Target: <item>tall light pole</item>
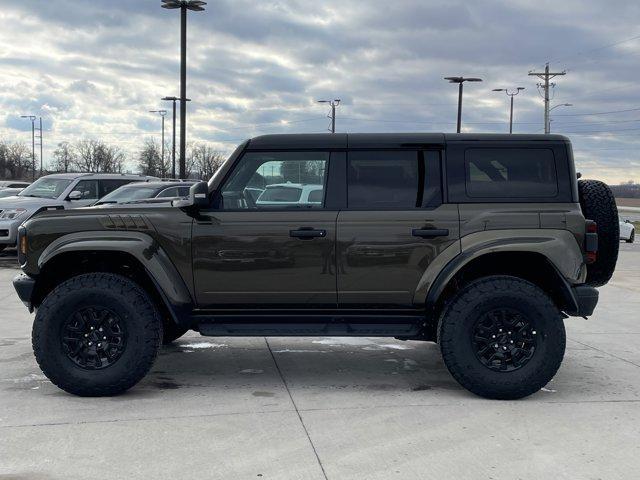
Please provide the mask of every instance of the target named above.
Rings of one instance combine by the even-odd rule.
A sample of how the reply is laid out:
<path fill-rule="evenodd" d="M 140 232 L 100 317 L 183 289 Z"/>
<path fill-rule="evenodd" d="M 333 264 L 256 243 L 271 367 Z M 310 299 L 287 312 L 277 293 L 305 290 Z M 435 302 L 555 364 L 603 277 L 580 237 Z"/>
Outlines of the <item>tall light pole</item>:
<path fill-rule="evenodd" d="M 336 115 L 336 107 L 340 104 L 341 100 L 339 99 L 335 99 L 333 100 L 318 100 L 318 103 L 329 104 L 331 107 L 331 112 L 329 116 L 327 117 L 331 119 L 331 124 L 329 130 L 331 133 L 335 133 Z"/>
<path fill-rule="evenodd" d="M 549 109 L 549 119 L 547 131 L 544 133 L 551 133 L 551 123 L 550 112 L 555 109 L 561 107 L 570 107 L 574 105 L 570 103 L 562 103 L 564 104 L 559 104 L 554 106 Z"/>
<path fill-rule="evenodd" d="M 168 111 L 164 110 L 153 110 L 149 112 L 151 113 L 155 113 L 160 115 L 162 119 L 162 136 L 161 153 L 161 157 L 162 167 L 164 167 L 165 147 L 165 117 Z"/>
<path fill-rule="evenodd" d="M 494 89 L 491 91 L 498 92 L 505 92 L 510 98 L 510 112 L 509 129 L 509 133 L 512 134 L 513 132 L 513 112 L 514 100 L 514 96 L 518 95 L 521 91 L 525 89 L 524 87 L 517 87 L 515 91 L 511 92 L 507 89 Z"/>
<path fill-rule="evenodd" d="M 172 142 L 172 178 L 175 179 L 176 177 L 176 102 L 179 100 L 178 97 L 172 96 L 162 97 L 162 101 L 171 101 L 173 104 L 173 119 Z M 186 99 L 186 101 L 190 101 L 190 99 Z"/>
<path fill-rule="evenodd" d="M 186 178 L 186 76 L 187 31 L 187 11 L 204 11 L 204 6 L 206 2 L 198 0 L 162 0 L 162 8 L 169 9 L 181 9 L 181 44 L 180 107 L 181 134 L 180 143 L 180 160 L 179 171 L 180 178 Z"/>
<path fill-rule="evenodd" d="M 40 152 L 40 165 L 39 176 L 42 176 L 43 170 L 43 128 L 42 117 L 39 117 L 39 130 Z"/>
<path fill-rule="evenodd" d="M 22 115 L 21 118 L 29 119 L 31 121 L 32 125 L 32 180 L 35 181 L 35 128 L 35 124 L 36 116 L 32 115 Z"/>
<path fill-rule="evenodd" d="M 480 82 L 483 80 L 479 78 L 469 77 L 445 77 L 444 79 L 449 81 L 449 83 L 455 83 L 459 84 L 458 103 L 457 126 L 457 133 L 461 132 L 462 107 L 463 85 L 464 82 Z"/>

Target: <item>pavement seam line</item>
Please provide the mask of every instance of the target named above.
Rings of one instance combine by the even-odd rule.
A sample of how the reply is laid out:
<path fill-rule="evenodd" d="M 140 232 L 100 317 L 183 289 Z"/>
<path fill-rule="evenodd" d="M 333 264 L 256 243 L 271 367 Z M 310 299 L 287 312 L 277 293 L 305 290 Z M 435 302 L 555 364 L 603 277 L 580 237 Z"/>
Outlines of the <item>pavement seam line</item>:
<path fill-rule="evenodd" d="M 577 343 L 581 345 L 592 349 L 612 357 L 640 368 L 640 365 L 624 358 L 618 356 L 605 351 L 598 348 L 571 338 L 572 341 Z"/>
<path fill-rule="evenodd" d="M 299 409 L 291 393 L 290 389 L 277 361 L 266 336 L 264 337 L 265 343 L 273 360 L 276 369 L 282 381 L 301 424 L 316 458 L 324 478 L 328 480 L 327 475 L 321 460 L 307 428 L 304 422 Z"/>

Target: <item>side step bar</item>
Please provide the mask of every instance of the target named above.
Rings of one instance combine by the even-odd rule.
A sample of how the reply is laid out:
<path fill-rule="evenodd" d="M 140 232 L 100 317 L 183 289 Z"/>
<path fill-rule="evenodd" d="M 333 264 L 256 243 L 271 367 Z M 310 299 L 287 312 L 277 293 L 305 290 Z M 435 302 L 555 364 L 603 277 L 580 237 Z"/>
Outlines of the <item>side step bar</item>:
<path fill-rule="evenodd" d="M 297 315 L 288 320 L 285 315 L 259 317 L 261 318 L 230 315 L 226 316 L 217 316 L 213 318 L 201 319 L 198 323 L 197 329 L 203 336 L 369 336 L 392 337 L 414 337 L 418 335 L 424 321 L 424 317 L 418 316 L 388 316 L 378 319 L 374 319 L 369 316 L 365 317 L 345 318 L 338 321 L 321 318 L 300 320 Z"/>

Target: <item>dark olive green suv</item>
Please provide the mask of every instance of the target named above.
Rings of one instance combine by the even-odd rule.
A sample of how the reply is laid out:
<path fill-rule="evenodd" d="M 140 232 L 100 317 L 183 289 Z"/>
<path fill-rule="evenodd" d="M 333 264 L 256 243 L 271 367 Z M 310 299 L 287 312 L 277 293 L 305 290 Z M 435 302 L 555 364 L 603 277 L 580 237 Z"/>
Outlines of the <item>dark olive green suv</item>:
<path fill-rule="evenodd" d="M 33 345 L 38 364 L 51 381 L 68 392 L 84 396 L 115 395 L 133 386 L 149 371 L 162 343 L 169 343 L 191 329 L 208 336 L 375 336 L 438 342 L 450 373 L 467 389 L 486 398 L 516 399 L 536 392 L 555 375 L 565 351 L 564 317 L 591 315 L 598 301 L 597 287 L 611 279 L 618 253 L 618 214 L 609 188 L 599 181 L 578 181 L 569 140 L 553 135 L 390 134 L 264 135 L 241 144 L 209 182 L 192 185 L 189 200 L 175 200 L 172 205 L 135 205 L 40 213 L 20 227 L 18 242 L 22 273 L 13 281 L 20 298 L 35 314 Z"/>

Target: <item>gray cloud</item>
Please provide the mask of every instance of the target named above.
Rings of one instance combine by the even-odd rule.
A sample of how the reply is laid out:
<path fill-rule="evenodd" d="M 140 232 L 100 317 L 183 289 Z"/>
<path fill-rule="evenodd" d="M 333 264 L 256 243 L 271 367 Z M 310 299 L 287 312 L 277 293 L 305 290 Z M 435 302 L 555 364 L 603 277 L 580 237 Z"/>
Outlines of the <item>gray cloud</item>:
<path fill-rule="evenodd" d="M 456 90 L 441 77 L 461 74 L 479 76 L 485 81 L 465 89 L 464 124 L 466 131 L 507 131 L 507 96 L 491 92 L 491 88 L 523 86 L 527 89 L 516 98 L 516 132 L 539 132 L 542 128 L 542 106 L 535 80 L 526 73 L 550 60 L 554 69 L 568 69 L 568 75 L 557 79 L 553 103 L 573 103 L 575 107 L 554 109 L 553 129 L 571 136 L 579 168 L 585 173 L 614 181 L 640 178 L 640 165 L 634 156 L 640 124 L 640 111 L 582 115 L 640 108 L 640 99 L 635 86 L 640 39 L 618 43 L 633 36 L 640 11 L 640 4 L 626 0 L 506 1 L 493 0 L 461 1 L 374 0 L 280 1 L 221 0 L 209 3 L 206 13 L 190 14 L 189 27 L 189 141 L 205 140 L 228 152 L 243 138 L 269 132 L 322 132 L 327 128 L 326 107 L 314 102 L 319 98 L 343 98 L 338 114 L 339 131 L 452 131 L 455 123 Z M 179 43 L 178 14 L 161 9 L 157 0 L 25 0 L 4 6 L 0 12 L 2 49 L 0 64 L 0 139 L 30 141 L 29 126 L 20 114 L 42 115 L 45 119 L 46 157 L 59 141 L 102 136 L 134 156 L 148 135 L 159 136 L 160 121 L 145 112 L 168 104 L 159 101 L 163 95 L 178 95 Z"/>

